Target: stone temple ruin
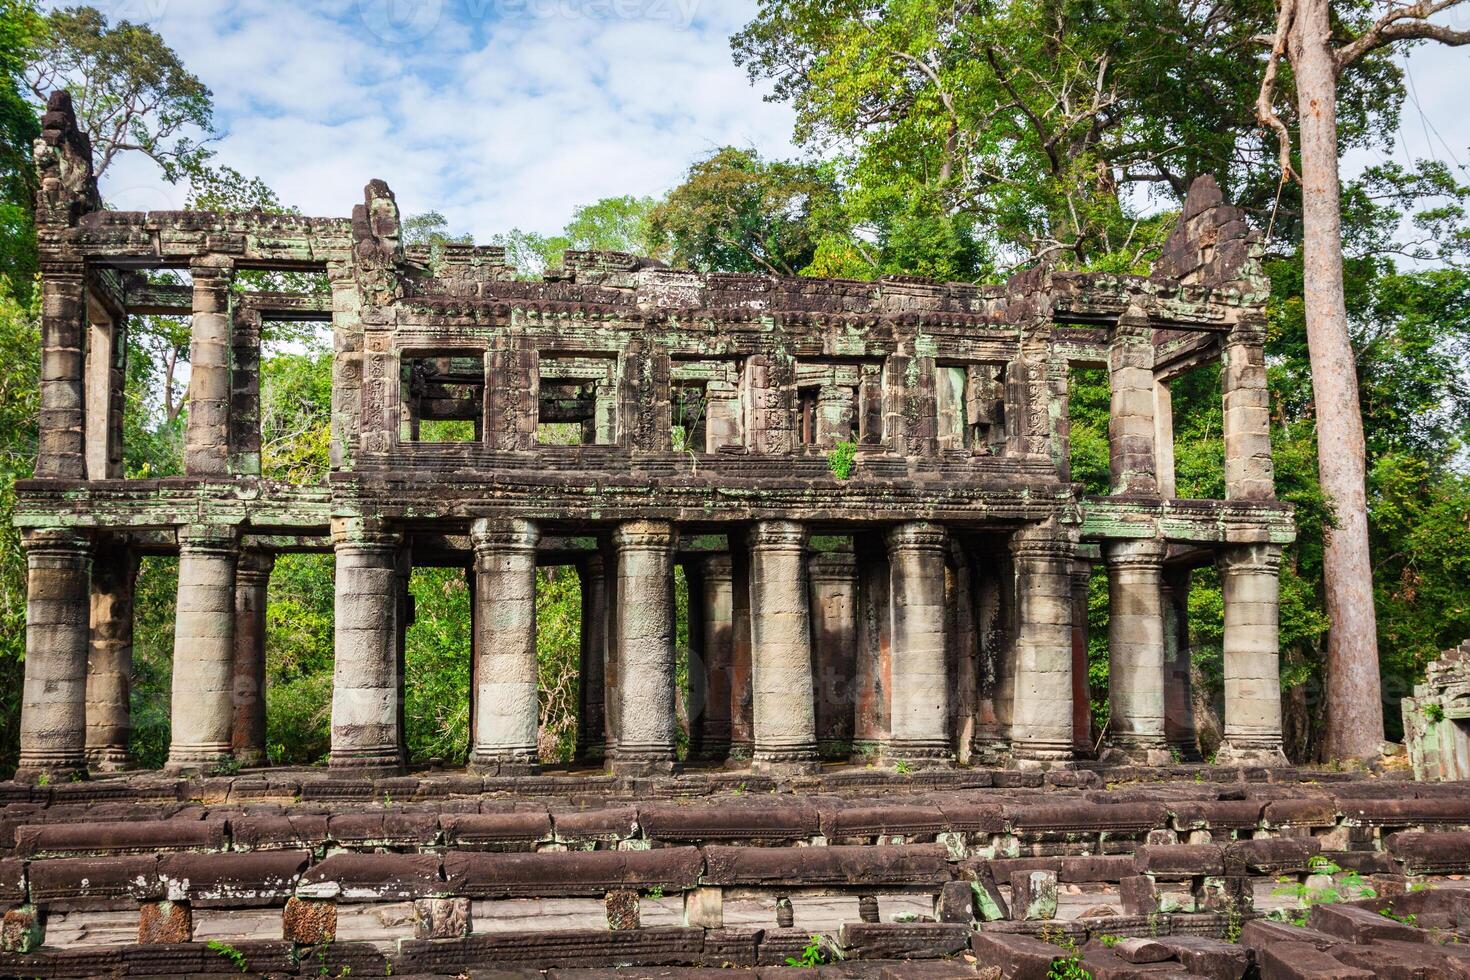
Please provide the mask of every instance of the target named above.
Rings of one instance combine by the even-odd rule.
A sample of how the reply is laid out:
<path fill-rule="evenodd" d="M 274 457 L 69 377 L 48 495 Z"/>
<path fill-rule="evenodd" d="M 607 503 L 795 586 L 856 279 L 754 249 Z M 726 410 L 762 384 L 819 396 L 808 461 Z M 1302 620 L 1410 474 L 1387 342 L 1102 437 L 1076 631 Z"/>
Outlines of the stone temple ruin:
<path fill-rule="evenodd" d="M 693 760 L 795 772 L 859 751 L 923 767 L 973 762 L 1044 766 L 1091 754 L 1085 639 L 1086 578 L 1099 562 L 1110 576 L 1112 664 L 1103 758 L 1152 763 L 1196 757 L 1185 633 L 1190 569 L 1217 562 L 1225 584 L 1225 762 L 1282 764 L 1277 653 L 1277 562 L 1294 524 L 1273 490 L 1263 345 L 1265 287 L 1244 221 L 1207 178 L 1198 182 L 1151 277 L 1026 272 L 995 288 L 900 278 L 861 282 L 682 272 L 625 254 L 575 253 L 546 281 L 516 281 L 499 247 L 404 248 L 394 195 L 375 180 L 350 220 L 256 213 L 120 212 L 101 209 L 86 143 L 61 99 L 45 114 L 38 221 L 44 273 L 44 367 L 37 476 L 19 487 L 31 589 L 21 771 L 109 769 L 127 763 L 131 575 L 142 552 L 180 556 L 169 771 L 196 771 L 231 755 L 250 766 L 264 761 L 264 595 L 275 554 L 331 550 L 337 572 L 331 768 L 389 774 L 405 766 L 401 711 L 408 572 L 417 564 L 474 567 L 472 771 L 529 773 L 537 764 L 534 578 L 538 564 L 575 565 L 584 595 L 580 757 L 622 774 L 669 771 L 676 760 L 672 569 L 685 566 L 695 642 L 688 708 Z M 331 480 L 324 486 L 289 486 L 260 477 L 259 335 L 263 319 L 326 320 L 334 336 Z M 188 314 L 193 325 L 184 477 L 121 479 L 122 362 L 129 314 Z M 1227 500 L 1179 500 L 1173 493 L 1170 379 L 1212 358 L 1223 359 Z M 1090 497 L 1069 480 L 1068 371 L 1096 366 L 1111 382 L 1111 494 Z M 330 296 L 236 291 L 233 275 L 257 269 L 326 272 Z M 148 269 L 188 270 L 192 286 L 150 285 Z M 580 445 L 545 444 L 542 432 L 572 425 Z M 834 446 L 852 451 L 847 473 L 831 461 Z"/>
<path fill-rule="evenodd" d="M 1265 286 L 1246 224 L 1207 178 L 1198 182 L 1151 277 L 1024 273 L 995 289 L 908 279 L 856 282 L 677 272 L 629 255 L 574 253 L 545 281 L 517 281 L 497 248 L 405 249 L 393 194 L 374 181 L 350 220 L 255 213 L 103 211 L 86 143 L 62 94 L 44 115 L 37 215 L 44 281 L 42 401 L 36 477 L 17 486 L 30 589 L 19 779 L 0 783 L 0 976 L 545 976 L 695 977 L 704 968 L 766 969 L 827 959 L 826 977 L 1069 977 L 1068 961 L 1096 979 L 1465 976 L 1470 926 L 1470 795 L 1465 786 L 1292 769 L 1281 755 L 1276 569 L 1294 524 L 1273 491 L 1263 350 Z M 335 666 L 329 767 L 264 766 L 263 612 L 274 556 L 298 550 L 335 554 Z M 416 565 L 473 568 L 472 729 L 468 771 L 406 766 L 402 716 L 409 573 Z M 260 325 L 271 318 L 330 322 L 334 340 L 331 480 L 317 487 L 261 478 Z M 189 315 L 192 371 L 183 477 L 122 479 L 122 386 L 129 314 Z M 140 554 L 178 554 L 179 572 L 168 772 L 127 772 L 133 581 Z M 535 571 L 551 564 L 576 567 L 583 594 L 578 762 L 538 771 Z M 1226 500 L 1177 499 L 1173 490 L 1170 382 L 1217 356 L 1223 360 Z M 1214 561 L 1224 582 L 1224 743 L 1212 767 L 1198 764 L 1185 639 L 1190 572 Z M 1069 373 L 1103 368 L 1110 387 L 1111 494 L 1086 495 L 1070 474 Z M 1110 722 L 1091 731 L 1086 662 L 1087 579 L 1099 563 L 1109 576 Z M 689 582 L 688 759 L 676 760 L 675 563 Z M 233 277 L 253 269 L 326 273 L 331 295 L 251 291 Z M 149 269 L 188 270 L 188 287 L 146 280 Z M 1291 909 L 1305 927 L 1262 917 Z"/>

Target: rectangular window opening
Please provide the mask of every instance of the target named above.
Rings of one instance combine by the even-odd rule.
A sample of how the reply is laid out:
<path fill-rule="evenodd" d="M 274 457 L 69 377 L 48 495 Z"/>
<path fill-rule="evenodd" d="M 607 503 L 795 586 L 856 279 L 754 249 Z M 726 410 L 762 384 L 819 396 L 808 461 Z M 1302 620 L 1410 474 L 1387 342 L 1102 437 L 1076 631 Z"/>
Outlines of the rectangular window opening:
<path fill-rule="evenodd" d="M 978 455 L 1004 455 L 1006 446 L 1006 418 L 1004 364 L 972 364 L 940 365 L 936 368 L 936 396 L 940 450 L 968 453 Z"/>
<path fill-rule="evenodd" d="M 537 402 L 537 442 L 541 445 L 612 445 L 616 440 L 616 360 L 609 357 L 542 356 L 540 360 L 540 369 Z"/>
<path fill-rule="evenodd" d="M 401 361 L 400 389 L 401 395 L 400 440 L 413 443 L 462 443 L 482 441 L 485 386 L 484 357 L 477 353 L 455 352 L 403 357 Z"/>
<path fill-rule="evenodd" d="M 1068 400 L 1071 476 L 1073 482 L 1082 484 L 1086 494 L 1107 495 L 1111 481 L 1111 462 L 1109 442 L 1109 424 L 1111 405 L 1110 381 L 1107 367 L 1073 362 L 1069 367 L 1069 396 Z"/>

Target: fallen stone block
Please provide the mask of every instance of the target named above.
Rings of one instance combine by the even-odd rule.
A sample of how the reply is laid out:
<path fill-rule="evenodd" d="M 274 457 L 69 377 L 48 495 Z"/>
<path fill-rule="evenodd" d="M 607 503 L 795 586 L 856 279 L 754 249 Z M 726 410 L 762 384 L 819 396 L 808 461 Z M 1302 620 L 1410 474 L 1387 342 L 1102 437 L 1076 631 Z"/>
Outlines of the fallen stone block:
<path fill-rule="evenodd" d="M 1093 980 L 1158 980 L 1179 972 L 1179 963 L 1155 963 L 1139 964 L 1128 961 L 1117 955 L 1115 951 L 1104 949 L 1087 949 L 1082 955 L 1077 965 Z"/>
<path fill-rule="evenodd" d="M 1224 873 L 1224 864 L 1221 848 L 1213 845 L 1147 845 L 1137 848 L 1133 853 L 1133 869 L 1135 873 L 1151 875 L 1155 878 L 1183 879 L 1208 875 L 1220 875 Z"/>
<path fill-rule="evenodd" d="M 975 909 L 981 921 L 991 922 L 1010 918 L 1009 907 L 998 887 L 988 864 L 983 864 L 974 869 L 974 880 L 970 882 L 973 895 Z"/>
<path fill-rule="evenodd" d="M 914 885 L 931 884 L 938 886 L 951 878 L 947 852 L 943 846 L 932 844 L 882 846 L 836 845 L 825 847 L 784 848 L 737 847 L 712 845 L 703 849 L 705 868 L 703 880 L 706 884 L 755 886 L 787 885 L 818 886 Z"/>
<path fill-rule="evenodd" d="M 1313 905 L 1308 916 L 1308 925 L 1312 928 L 1347 942 L 1363 944 L 1382 939 L 1412 942 L 1428 942 L 1428 936 L 1423 931 L 1385 916 L 1375 910 L 1343 904 L 1332 903 Z"/>
<path fill-rule="evenodd" d="M 1149 915 L 1159 911 L 1158 891 L 1153 878 L 1145 875 L 1132 875 L 1121 879 L 1119 885 L 1119 896 L 1125 915 Z"/>
<path fill-rule="evenodd" d="M 759 840 L 781 842 L 810 838 L 821 832 L 818 811 L 812 806 L 782 804 L 761 806 L 727 803 L 713 806 L 679 806 L 650 804 L 638 807 L 638 821 L 646 837 L 652 840 L 690 842 L 741 840 Z"/>
<path fill-rule="evenodd" d="M 1131 937 L 1122 939 L 1112 946 L 1111 952 L 1128 963 L 1141 964 L 1163 962 L 1174 958 L 1172 950 L 1152 938 Z"/>
<path fill-rule="evenodd" d="M 1345 965 L 1326 953 L 1319 951 L 1313 944 L 1300 942 L 1279 942 L 1268 946 L 1258 952 L 1262 980 L 1373 980 L 1374 976 L 1372 972 Z"/>
<path fill-rule="evenodd" d="M 1454 961 L 1438 948 L 1423 944 L 1395 943 L 1390 946 L 1375 943 L 1371 945 L 1345 945 L 1336 947 L 1329 952 L 1334 958 L 1345 965 L 1366 971 L 1380 980 L 1437 980 L 1470 976 L 1470 960 Z"/>
<path fill-rule="evenodd" d="M 1239 944 L 1253 951 L 1258 960 L 1263 949 L 1274 944 L 1307 944 L 1319 950 L 1326 950 L 1341 944 L 1341 939 L 1316 930 L 1263 919 L 1257 919 L 1246 923 L 1242 930 Z"/>
<path fill-rule="evenodd" d="M 1252 965 L 1251 953 L 1247 947 L 1206 937 L 1170 935 L 1156 940 L 1162 945 L 1169 949 L 1175 958 L 1189 971 L 1211 980 L 1242 980 Z"/>
<path fill-rule="evenodd" d="M 1309 860 L 1321 852 L 1320 844 L 1314 837 L 1297 838 L 1265 838 L 1231 842 L 1223 848 L 1225 875 L 1270 875 L 1307 873 Z"/>
<path fill-rule="evenodd" d="M 1048 871 L 1025 871 L 1013 873 L 1010 880 L 1011 890 L 1011 907 L 1016 917 L 1025 921 L 1048 920 L 1056 918 L 1057 902 L 1057 879 L 1055 873 Z"/>
<path fill-rule="evenodd" d="M 109 858 L 67 858 L 31 862 L 27 869 L 31 901 L 59 911 L 133 908 L 137 902 L 163 898 L 162 888 L 157 873 L 158 858 L 151 856 L 125 856 Z"/>
<path fill-rule="evenodd" d="M 1431 833 L 1401 832 L 1390 835 L 1386 842 L 1386 849 L 1390 856 L 1399 862 L 1405 874 L 1412 875 L 1470 873 L 1470 832 L 1451 832 Z"/>
<path fill-rule="evenodd" d="M 508 851 L 531 851 L 537 842 L 552 839 L 552 823 L 548 813 L 541 810 L 462 814 L 444 814 L 439 819 L 446 845 L 463 850 Z"/>
<path fill-rule="evenodd" d="M 935 918 L 942 923 L 970 923 L 975 917 L 975 897 L 971 882 L 963 881 L 952 881 L 942 885 L 935 903 Z"/>
<path fill-rule="evenodd" d="M 59 823 L 40 826 L 23 826 L 16 829 L 16 852 L 18 856 L 30 858 L 51 858 L 145 854 L 194 850 L 224 850 L 226 825 L 224 821 L 182 820 L 137 820 L 111 823 Z"/>
<path fill-rule="evenodd" d="M 971 948 L 976 958 L 976 965 L 979 969 L 994 968 L 999 970 L 1001 980 L 1048 980 L 1055 962 L 1066 958 L 1069 954 L 1059 947 L 1029 936 L 986 931 L 973 933 L 971 937 Z"/>
<path fill-rule="evenodd" d="M 220 854 L 166 854 L 159 857 L 157 874 L 166 899 L 189 901 L 199 907 L 244 907 L 281 904 L 292 894 L 309 862 L 310 854 L 304 851 L 264 851 Z"/>
<path fill-rule="evenodd" d="M 344 852 L 335 854 L 308 869 L 301 877 L 296 889 L 297 895 L 302 898 L 354 901 L 398 901 L 422 898 L 442 897 L 453 893 L 441 876 L 439 856 L 431 854 L 363 854 Z"/>
<path fill-rule="evenodd" d="M 642 889 L 659 887 L 672 892 L 699 886 L 703 864 L 699 850 L 692 847 L 674 847 L 637 851 L 606 851 L 517 853 L 449 852 L 443 856 L 447 893 L 479 898 L 597 896 L 618 888 Z M 737 850 L 764 850 L 753 848 L 741 848 Z"/>
<path fill-rule="evenodd" d="M 839 932 L 838 943 L 853 958 L 870 960 L 893 959 L 932 959 L 956 955 L 968 946 L 971 931 L 967 923 L 845 923 Z"/>
<path fill-rule="evenodd" d="M 708 887 L 700 886 L 684 892 L 684 926 L 708 929 L 722 929 L 724 924 L 723 911 L 723 889 L 716 887 Z"/>

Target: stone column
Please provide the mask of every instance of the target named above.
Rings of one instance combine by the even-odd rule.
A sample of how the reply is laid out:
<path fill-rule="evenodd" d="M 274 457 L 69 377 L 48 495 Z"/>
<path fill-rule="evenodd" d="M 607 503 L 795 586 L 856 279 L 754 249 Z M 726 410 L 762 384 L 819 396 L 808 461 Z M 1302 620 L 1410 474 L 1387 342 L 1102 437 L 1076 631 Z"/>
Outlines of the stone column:
<path fill-rule="evenodd" d="M 1025 527 L 1012 536 L 1012 549 L 1016 580 L 1017 624 L 1015 671 L 1010 726 L 1013 759 L 1021 766 L 1043 765 L 1072 759 L 1072 594 L 1071 575 L 1076 545 L 1074 528 L 1042 524 Z"/>
<path fill-rule="evenodd" d="M 731 547 L 731 655 L 730 666 L 731 702 L 731 747 L 729 757 L 731 762 L 744 763 L 751 759 L 754 748 L 754 732 L 752 678 L 753 659 L 750 597 L 750 551 L 742 535 L 732 533 L 730 537 Z"/>
<path fill-rule="evenodd" d="M 672 579 L 673 552 L 676 536 L 672 527 L 664 522 L 634 521 L 620 525 L 614 532 L 613 545 L 617 555 L 617 634 L 620 713 L 617 745 L 612 756 L 612 770 L 619 774 L 642 774 L 671 771 L 675 757 L 676 703 Z"/>
<path fill-rule="evenodd" d="M 1199 762 L 1200 758 L 1193 710 L 1192 667 L 1188 623 L 1188 600 L 1190 589 L 1190 569 L 1165 569 L 1161 598 L 1164 616 L 1165 658 L 1165 739 L 1183 762 Z"/>
<path fill-rule="evenodd" d="M 1164 542 L 1154 539 L 1107 542 L 1103 550 L 1109 578 L 1109 686 L 1110 716 L 1104 742 L 1108 756 L 1149 765 L 1166 765 L 1170 760 L 1164 737 L 1164 630 L 1161 583 Z"/>
<path fill-rule="evenodd" d="M 476 554 L 475 685 L 476 714 L 470 765 L 472 771 L 524 774 L 533 771 L 538 761 L 539 703 L 536 656 L 536 549 L 540 535 L 534 523 L 519 519 L 476 520 L 471 530 Z"/>
<path fill-rule="evenodd" d="M 113 386 L 117 379 L 114 367 L 117 356 L 115 341 L 118 337 L 113 328 L 111 317 L 98 302 L 88 302 L 87 348 L 85 358 L 85 439 L 86 471 L 88 480 L 103 480 L 122 475 L 114 472 L 112 462 L 114 455 L 111 441 L 114 429 L 112 424 Z"/>
<path fill-rule="evenodd" d="M 399 534 L 355 521 L 334 521 L 335 569 L 335 661 L 332 710 L 330 767 L 334 769 L 367 774 L 399 772 L 404 762 L 400 736 L 399 704 L 403 696 L 397 649 L 399 605 L 397 555 L 400 544 Z"/>
<path fill-rule="evenodd" d="M 951 716 L 950 727 L 956 759 L 962 765 L 969 764 L 976 729 L 980 647 L 974 619 L 975 597 L 973 570 L 966 547 L 956 538 L 952 538 L 949 545 L 946 575 L 946 612 L 948 661 L 954 695 L 951 699 Z"/>
<path fill-rule="evenodd" d="M 731 664 L 733 637 L 732 615 L 732 563 L 729 555 L 713 555 L 703 558 L 700 578 L 704 659 L 707 696 L 705 704 L 705 722 L 703 730 L 702 754 L 707 761 L 722 762 L 729 756 L 731 740 Z"/>
<path fill-rule="evenodd" d="M 1109 423 L 1112 494 L 1158 494 L 1154 453 L 1155 427 L 1155 394 L 1153 372 L 1153 343 L 1147 317 L 1131 309 L 1119 318 L 1109 347 L 1109 368 L 1111 392 L 1111 409 Z"/>
<path fill-rule="evenodd" d="M 1090 754 L 1094 747 L 1092 728 L 1089 650 L 1089 598 L 1092 569 L 1092 561 L 1080 558 L 1073 561 L 1072 572 L 1072 671 L 1073 742 L 1074 750 L 1081 754 Z"/>
<path fill-rule="evenodd" d="M 237 541 L 233 527 L 185 526 L 178 531 L 179 557 L 171 700 L 171 741 L 166 771 L 177 772 L 206 769 L 232 754 L 234 659 L 235 584 Z"/>
<path fill-rule="evenodd" d="M 850 551 L 832 551 L 812 555 L 808 562 L 815 699 L 816 734 L 819 752 L 823 759 L 846 760 L 853 748 L 854 680 L 856 660 L 856 579 L 854 554 Z"/>
<path fill-rule="evenodd" d="M 36 478 L 86 479 L 85 443 L 84 342 L 87 319 L 87 306 L 82 263 L 55 263 L 47 261 L 42 281 L 41 364 L 38 447 L 35 470 Z"/>
<path fill-rule="evenodd" d="M 1265 325 L 1263 316 L 1253 315 L 1243 319 L 1226 337 L 1222 354 L 1222 382 L 1224 413 L 1226 499 L 1274 499 L 1274 467 L 1270 442 L 1269 401 L 1264 354 Z"/>
<path fill-rule="evenodd" d="M 24 532 L 23 542 L 27 555 L 26 650 L 21 712 L 18 778 L 35 779 L 43 775 L 65 777 L 86 771 L 86 683 L 89 637 L 89 581 L 91 570 L 90 542 L 84 535 L 62 528 Z"/>
<path fill-rule="evenodd" d="M 592 555 L 577 566 L 580 578 L 581 606 L 579 712 L 578 719 L 577 760 L 598 766 L 604 761 L 606 749 L 606 720 L 604 706 L 604 667 L 607 642 L 606 620 L 607 612 L 606 580 L 602 555 Z"/>
<path fill-rule="evenodd" d="M 236 568 L 233 690 L 234 712 L 232 743 L 235 758 L 242 766 L 254 767 L 266 764 L 266 681 L 265 656 L 268 586 L 275 559 L 270 552 L 250 551 L 242 554 Z"/>
<path fill-rule="evenodd" d="M 188 415 L 184 455 L 185 473 L 190 476 L 223 477 L 229 473 L 231 377 L 230 365 L 231 355 L 229 292 L 233 261 L 225 256 L 210 255 L 194 260 L 190 267 L 193 284 Z"/>
<path fill-rule="evenodd" d="M 805 569 L 806 526 L 789 521 L 761 521 L 751 529 L 750 610 L 753 653 L 754 747 L 753 764 L 757 769 L 786 771 L 815 770 L 818 764 L 812 670 L 811 630 Z"/>
<path fill-rule="evenodd" d="M 108 772 L 129 768 L 130 712 L 130 688 L 133 653 L 134 593 L 138 564 L 136 556 L 126 551 L 114 551 L 98 556 L 93 563 L 91 586 L 90 638 L 86 688 L 86 750 L 88 765 L 93 771 Z"/>
<path fill-rule="evenodd" d="M 1279 571 L 1281 556 L 1279 545 L 1262 543 L 1229 547 L 1221 557 L 1224 610 L 1223 652 L 1225 697 L 1224 740 L 1216 759 L 1219 764 L 1286 765 L 1282 745 L 1282 719 L 1279 665 Z"/>
<path fill-rule="evenodd" d="M 709 681 L 704 645 L 704 608 L 701 559 L 690 559 L 678 563 L 684 572 L 687 643 L 686 675 L 687 689 L 683 712 L 687 723 L 687 759 L 697 760 L 707 757 L 705 742 L 708 717 Z M 677 615 L 671 626 L 674 637 L 678 635 Z M 677 583 L 670 586 L 677 597 Z"/>
<path fill-rule="evenodd" d="M 852 440 L 856 431 L 855 389 L 845 385 L 823 385 L 819 390 L 816 408 L 815 431 L 815 444 L 820 447 L 831 447 L 841 442 Z"/>
<path fill-rule="evenodd" d="M 943 527 L 921 521 L 891 528 L 887 535 L 889 562 L 892 628 L 891 641 L 892 673 L 892 729 L 886 754 L 896 760 L 925 763 L 949 763 L 954 758 L 947 725 L 950 715 L 950 687 L 946 664 L 945 581 L 947 534 Z"/>
<path fill-rule="evenodd" d="M 974 582 L 974 621 L 978 644 L 976 672 L 975 719 L 970 750 L 971 764 L 996 765 L 1002 763 L 1009 753 L 1009 663 L 1011 656 L 1014 574 L 1008 554 L 988 551 L 972 563 L 972 575 Z"/>
<path fill-rule="evenodd" d="M 863 761 L 883 752 L 887 745 L 890 733 L 891 646 L 891 628 L 888 559 L 883 547 L 869 535 L 855 537 L 855 555 L 857 586 L 856 659 L 854 667 L 854 761 Z"/>

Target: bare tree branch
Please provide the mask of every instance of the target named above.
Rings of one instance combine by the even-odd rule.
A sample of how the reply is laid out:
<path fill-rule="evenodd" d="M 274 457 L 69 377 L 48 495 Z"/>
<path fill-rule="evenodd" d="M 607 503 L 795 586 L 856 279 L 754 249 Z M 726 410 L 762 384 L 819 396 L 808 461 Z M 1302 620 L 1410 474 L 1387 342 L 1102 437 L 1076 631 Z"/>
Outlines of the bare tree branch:
<path fill-rule="evenodd" d="M 1276 30 L 1272 40 L 1271 50 L 1256 103 L 1255 112 L 1258 124 L 1275 132 L 1279 147 L 1279 164 L 1283 180 L 1299 178 L 1291 163 L 1291 137 L 1288 129 L 1274 109 L 1274 94 L 1281 61 L 1286 52 L 1290 32 L 1296 9 L 1296 0 L 1280 0 Z"/>
<path fill-rule="evenodd" d="M 1356 39 L 1336 49 L 1334 55 L 1339 72 L 1373 50 L 1400 40 L 1432 40 L 1454 46 L 1470 44 L 1470 31 L 1459 31 L 1444 25 L 1430 23 L 1428 19 L 1435 14 L 1460 4 L 1464 0 L 1420 0 L 1406 6 L 1392 8 Z"/>

